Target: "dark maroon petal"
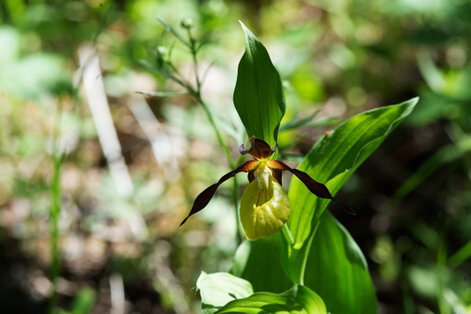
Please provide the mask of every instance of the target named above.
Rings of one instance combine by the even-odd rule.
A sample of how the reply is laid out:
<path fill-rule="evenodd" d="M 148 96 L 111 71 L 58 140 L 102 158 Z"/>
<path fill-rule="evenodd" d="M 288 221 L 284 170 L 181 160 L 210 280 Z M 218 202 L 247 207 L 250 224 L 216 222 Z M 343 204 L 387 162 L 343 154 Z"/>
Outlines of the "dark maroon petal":
<path fill-rule="evenodd" d="M 251 182 L 255 179 L 254 171 L 250 171 L 249 173 L 248 171 L 248 181 Z"/>
<path fill-rule="evenodd" d="M 253 161 L 248 161 L 243 164 L 236 169 L 226 174 L 216 183 L 212 185 L 207 188 L 197 196 L 195 200 L 191 210 L 187 217 L 183 220 L 180 226 L 186 222 L 189 217 L 203 209 L 209 202 L 213 196 L 220 184 L 232 177 L 236 174 L 240 172 L 246 172 L 254 170 L 258 166 L 258 161 L 252 160 Z"/>
<path fill-rule="evenodd" d="M 244 145 L 242 144 L 239 148 L 239 152 L 244 155 L 248 153 L 253 157 L 257 159 L 266 159 L 270 157 L 276 150 L 278 147 L 278 145 L 275 145 L 275 147 L 271 148 L 270 147 L 266 142 L 261 139 L 260 139 L 253 137 L 251 139 L 251 143 L 252 145 L 250 149 L 246 149 Z"/>
<path fill-rule="evenodd" d="M 332 201 L 342 208 L 343 211 L 347 213 L 352 215 L 356 215 L 356 212 L 348 206 L 342 203 L 337 201 L 336 199 L 332 199 Z"/>
<path fill-rule="evenodd" d="M 276 160 L 268 160 L 268 166 L 273 170 L 277 170 L 282 171 L 287 170 L 294 174 L 303 182 L 310 192 L 321 198 L 330 199 L 337 204 L 342 207 L 345 212 L 355 215 L 355 212 L 351 208 L 346 205 L 341 203 L 334 199 L 327 187 L 325 185 L 314 180 L 306 173 L 302 171 L 292 168 L 280 161 Z"/>
<path fill-rule="evenodd" d="M 291 172 L 297 176 L 305 185 L 312 193 L 319 197 L 329 199 L 333 199 L 333 198 L 330 192 L 325 185 L 318 182 L 314 180 L 306 173 L 302 171 L 295 169 L 287 169 Z"/>
<path fill-rule="evenodd" d="M 277 180 L 280 185 L 282 185 L 282 171 L 280 170 L 275 169 L 271 169 L 273 174 L 273 177 Z"/>

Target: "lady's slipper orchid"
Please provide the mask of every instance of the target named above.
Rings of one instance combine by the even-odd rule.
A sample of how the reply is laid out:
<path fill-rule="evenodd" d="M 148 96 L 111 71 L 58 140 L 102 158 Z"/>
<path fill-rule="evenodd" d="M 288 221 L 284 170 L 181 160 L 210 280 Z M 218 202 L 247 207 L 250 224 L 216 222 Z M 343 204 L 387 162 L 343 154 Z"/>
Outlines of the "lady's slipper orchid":
<path fill-rule="evenodd" d="M 247 240 L 256 240 L 260 238 L 269 236 L 281 230 L 288 219 L 290 212 L 290 208 L 288 196 L 281 185 L 282 179 L 281 172 L 287 170 L 297 176 L 306 186 L 312 193 L 321 198 L 331 199 L 335 201 L 331 194 L 325 185 L 314 180 L 306 173 L 296 169 L 291 168 L 282 162 L 277 160 L 269 160 L 270 156 L 276 151 L 277 147 L 272 148 L 264 141 L 260 139 L 251 137 L 252 146 L 248 151 L 242 144 L 239 150 L 241 154 L 245 154 L 249 153 L 255 160 L 248 161 L 244 163 L 236 169 L 226 174 L 216 183 L 210 186 L 198 195 L 188 216 L 184 219 L 180 225 L 183 225 L 189 217 L 201 210 L 207 205 L 218 187 L 222 183 L 240 172 L 248 172 L 249 184 L 242 195 L 240 205 L 240 216 Z M 352 212 L 349 208 L 341 204 L 347 211 Z"/>

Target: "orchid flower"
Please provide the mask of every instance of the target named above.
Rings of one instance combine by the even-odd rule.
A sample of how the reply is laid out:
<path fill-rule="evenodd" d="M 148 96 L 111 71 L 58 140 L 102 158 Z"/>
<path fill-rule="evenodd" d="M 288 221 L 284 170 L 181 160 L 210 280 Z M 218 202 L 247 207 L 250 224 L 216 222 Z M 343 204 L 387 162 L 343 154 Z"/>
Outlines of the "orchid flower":
<path fill-rule="evenodd" d="M 240 203 L 240 217 L 246 238 L 250 240 L 256 240 L 260 238 L 269 236 L 281 230 L 283 226 L 288 220 L 290 212 L 290 208 L 288 196 L 282 187 L 282 171 L 288 170 L 295 175 L 303 182 L 310 192 L 321 198 L 330 199 L 337 203 L 325 185 L 314 180 L 305 172 L 290 167 L 281 161 L 269 159 L 276 150 L 278 145 L 272 148 L 264 141 L 252 136 L 251 141 L 252 147 L 247 150 L 242 144 L 239 150 L 241 154 L 249 154 L 255 159 L 244 163 L 234 170 L 226 174 L 216 183 L 207 188 L 197 196 L 190 212 L 180 225 L 183 225 L 189 217 L 203 209 L 209 202 L 213 196 L 219 185 L 240 172 L 248 172 L 249 184 L 243 192 Z M 352 211 L 346 206 L 338 203 L 350 212 Z"/>

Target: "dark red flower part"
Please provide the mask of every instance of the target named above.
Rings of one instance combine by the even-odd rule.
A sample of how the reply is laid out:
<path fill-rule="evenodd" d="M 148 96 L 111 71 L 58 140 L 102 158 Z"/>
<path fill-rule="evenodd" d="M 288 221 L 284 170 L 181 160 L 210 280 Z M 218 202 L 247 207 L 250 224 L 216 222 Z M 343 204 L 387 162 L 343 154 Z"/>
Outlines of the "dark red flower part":
<path fill-rule="evenodd" d="M 258 162 L 254 160 L 251 161 L 248 161 L 244 163 L 236 169 L 226 174 L 216 183 L 210 186 L 200 193 L 195 200 L 192 208 L 190 212 L 186 218 L 181 222 L 180 226 L 186 222 L 189 217 L 201 210 L 207 205 L 213 196 L 215 192 L 219 186 L 221 184 L 230 178 L 234 177 L 236 173 L 243 172 L 254 171 L 258 164 Z"/>
<path fill-rule="evenodd" d="M 306 173 L 297 169 L 294 169 L 282 162 L 277 160 L 268 160 L 278 147 L 277 145 L 272 148 L 264 141 L 258 138 L 252 137 L 251 140 L 252 145 L 250 149 L 245 149 L 244 145 L 240 146 L 239 150 L 241 154 L 249 154 L 257 160 L 247 161 L 236 169 L 226 174 L 216 183 L 210 186 L 198 195 L 189 214 L 182 222 L 180 226 L 184 224 L 189 217 L 203 209 L 210 201 L 220 184 L 232 177 L 239 172 L 248 172 L 248 178 L 250 182 L 255 179 L 254 172 L 261 163 L 265 163 L 272 172 L 273 177 L 281 184 L 282 171 L 288 170 L 301 180 L 311 193 L 321 198 L 327 199 L 331 200 L 343 208 L 344 211 L 354 215 L 356 213 L 347 206 L 335 200 L 328 189 L 325 185 L 314 180 Z"/>
<path fill-rule="evenodd" d="M 245 149 L 244 143 L 239 147 L 239 151 L 242 155 L 249 154 L 253 157 L 258 160 L 263 159 L 267 159 L 277 150 L 278 146 L 278 144 L 275 145 L 275 147 L 271 148 L 270 147 L 266 142 L 260 139 L 253 137 L 251 137 L 251 143 L 252 145 L 250 149 Z"/>
<path fill-rule="evenodd" d="M 329 199 L 336 203 L 337 205 L 341 206 L 344 211 L 350 214 L 354 215 L 356 214 L 351 208 L 344 204 L 339 202 L 335 199 L 333 197 L 328 189 L 325 185 L 314 180 L 306 173 L 297 169 L 292 168 L 280 161 L 276 160 L 269 160 L 268 165 L 271 169 L 275 169 L 283 171 L 288 170 L 299 178 L 309 190 L 312 193 L 321 198 Z"/>

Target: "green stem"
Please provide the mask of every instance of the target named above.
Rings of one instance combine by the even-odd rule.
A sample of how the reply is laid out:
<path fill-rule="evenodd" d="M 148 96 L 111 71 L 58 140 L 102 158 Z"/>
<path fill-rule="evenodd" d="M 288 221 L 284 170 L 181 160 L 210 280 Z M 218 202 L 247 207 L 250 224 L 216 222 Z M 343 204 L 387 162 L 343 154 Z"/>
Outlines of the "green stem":
<path fill-rule="evenodd" d="M 237 177 L 234 177 L 233 180 L 232 192 L 232 196 L 234 207 L 235 218 L 236 228 L 236 243 L 238 247 L 241 244 L 242 240 L 241 236 L 242 234 L 242 230 L 241 225 L 239 221 L 239 210 L 238 189 L 238 184 Z"/>
<path fill-rule="evenodd" d="M 293 246 L 295 243 L 294 239 L 290 231 L 289 227 L 286 222 L 283 226 L 282 231 L 283 235 L 285 238 L 289 246 Z"/>
<path fill-rule="evenodd" d="M 235 168 L 236 166 L 230 153 L 229 149 L 227 145 L 224 141 L 218 129 L 213 116 L 207 104 L 203 100 L 201 96 L 201 82 L 198 73 L 198 65 L 196 45 L 196 41 L 193 37 L 189 28 L 188 31 L 188 38 L 189 36 L 190 47 L 193 63 L 194 68 L 196 85 L 196 89 L 192 88 L 188 88 L 188 90 L 196 99 L 202 106 L 213 129 L 216 134 L 219 143 L 222 147 L 226 155 L 228 161 L 231 168 Z"/>
<path fill-rule="evenodd" d="M 51 196 L 50 220 L 51 254 L 51 260 L 50 277 L 53 288 L 52 296 L 49 302 L 49 313 L 57 313 L 57 301 L 58 297 L 57 292 L 57 281 L 60 270 L 60 256 L 59 239 L 60 235 L 59 224 L 59 220 L 61 209 L 61 191 L 60 187 L 61 169 L 64 155 L 57 152 L 57 138 L 58 140 L 62 116 L 62 105 L 59 99 L 58 112 L 54 122 L 52 150 L 52 159 L 54 167 L 53 172 L 53 178 L 50 186 Z"/>
<path fill-rule="evenodd" d="M 51 226 L 51 244 L 52 248 L 51 253 L 51 263 L 50 276 L 53 287 L 53 292 L 49 306 L 49 313 L 55 313 L 57 308 L 57 280 L 59 275 L 60 269 L 59 229 L 59 218 L 61 210 L 61 200 L 60 179 L 60 175 L 62 163 L 62 158 L 56 155 L 53 156 L 54 165 L 54 170 L 53 179 L 51 187 L 51 193 L 52 203 L 50 216 Z"/>
<path fill-rule="evenodd" d="M 232 195 L 234 207 L 235 218 L 236 226 L 236 243 L 238 247 L 241 243 L 243 239 L 243 231 L 242 226 L 239 219 L 240 211 L 239 203 L 238 190 L 238 183 L 237 178 L 235 175 L 233 182 L 233 186 Z M 244 158 L 244 156 L 240 156 L 236 164 L 240 164 Z"/>
<path fill-rule="evenodd" d="M 201 89 L 201 82 L 198 73 L 198 65 L 197 56 L 196 41 L 193 37 L 191 33 L 191 29 L 189 27 L 187 30 L 190 44 L 190 48 L 192 56 L 193 63 L 195 76 L 196 85 L 196 89 L 199 93 Z"/>
<path fill-rule="evenodd" d="M 234 169 L 237 165 L 234 161 L 231 154 L 229 149 L 222 136 L 217 126 L 213 115 L 206 102 L 202 99 L 201 94 L 201 81 L 198 74 L 198 68 L 197 51 L 194 38 L 192 36 L 190 29 L 188 29 L 188 33 L 195 75 L 196 89 L 192 88 L 188 88 L 188 90 L 196 99 L 202 106 L 211 125 L 216 135 L 219 144 L 223 149 L 230 167 L 230 168 Z M 234 177 L 233 181 L 232 192 L 232 196 L 233 200 L 235 217 L 236 229 L 236 238 L 237 246 L 241 243 L 242 239 L 241 238 L 242 231 L 239 220 L 238 187 L 237 177 Z M 242 159 L 239 157 L 238 165 Z"/>
<path fill-rule="evenodd" d="M 232 157 L 230 153 L 229 149 L 227 145 L 223 139 L 221 134 L 218 129 L 213 116 L 209 108 L 205 102 L 202 99 L 199 93 L 199 91 L 198 90 L 196 95 L 194 95 L 198 101 L 202 106 L 213 129 L 217 137 L 219 144 L 223 149 L 225 153 L 230 167 L 234 169 L 236 166 Z"/>

